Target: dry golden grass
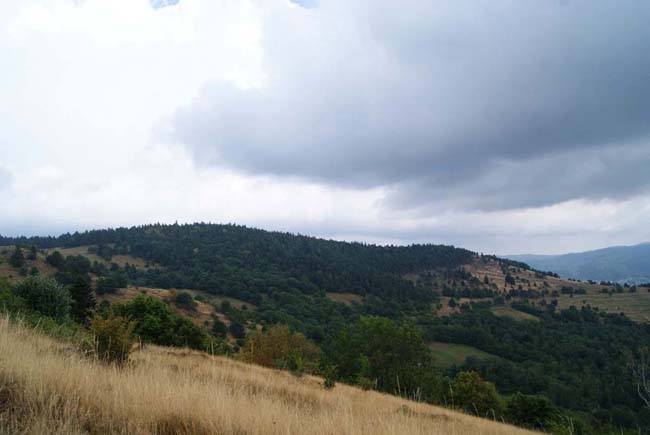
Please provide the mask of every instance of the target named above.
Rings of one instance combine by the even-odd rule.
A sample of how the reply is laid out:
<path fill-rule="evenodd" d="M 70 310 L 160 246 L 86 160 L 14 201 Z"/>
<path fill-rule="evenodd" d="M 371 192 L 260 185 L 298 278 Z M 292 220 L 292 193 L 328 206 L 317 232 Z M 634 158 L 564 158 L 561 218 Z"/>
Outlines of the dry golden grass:
<path fill-rule="evenodd" d="M 10 257 L 16 247 L 12 246 L 0 246 L 0 277 L 5 277 L 11 282 L 15 282 L 25 278 L 20 275 L 19 271 L 12 267 L 9 262 Z M 48 276 L 55 276 L 56 270 L 45 261 L 45 254 L 39 252 L 36 260 L 30 260 L 26 258 L 25 266 L 28 270 L 35 266 L 41 275 Z M 25 248 L 22 253 L 27 256 L 28 252 Z"/>
<path fill-rule="evenodd" d="M 0 433 L 58 434 L 94 433 L 181 434 L 483 434 L 524 434 L 530 432 L 494 422 L 374 392 L 366 392 L 340 384 L 331 390 L 325 390 L 318 378 L 308 376 L 296 378 L 289 374 L 187 350 L 175 350 L 153 346 L 132 356 L 132 362 L 123 369 L 105 366 L 93 360 L 85 359 L 71 346 L 40 335 L 2 318 L 0 322 Z"/>

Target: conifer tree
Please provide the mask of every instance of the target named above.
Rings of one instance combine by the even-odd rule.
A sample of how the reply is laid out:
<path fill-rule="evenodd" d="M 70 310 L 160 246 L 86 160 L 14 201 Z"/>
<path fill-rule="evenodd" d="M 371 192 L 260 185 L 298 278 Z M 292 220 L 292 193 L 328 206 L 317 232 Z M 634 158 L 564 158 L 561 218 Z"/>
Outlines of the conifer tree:
<path fill-rule="evenodd" d="M 78 275 L 75 279 L 70 288 L 70 292 L 72 299 L 71 314 L 77 321 L 83 324 L 87 323 L 93 312 L 96 306 L 96 299 L 89 280 L 85 277 Z"/>
<path fill-rule="evenodd" d="M 25 263 L 25 258 L 20 247 L 21 246 L 16 245 L 15 249 L 10 258 L 10 263 L 14 268 L 18 269 L 23 267 Z"/>

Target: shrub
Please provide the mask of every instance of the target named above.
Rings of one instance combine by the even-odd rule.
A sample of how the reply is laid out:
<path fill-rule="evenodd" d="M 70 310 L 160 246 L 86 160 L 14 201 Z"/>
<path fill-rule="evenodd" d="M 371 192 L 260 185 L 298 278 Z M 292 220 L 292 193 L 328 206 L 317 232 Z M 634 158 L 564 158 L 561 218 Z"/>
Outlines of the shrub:
<path fill-rule="evenodd" d="M 451 386 L 452 402 L 455 406 L 473 414 L 484 417 L 494 417 L 499 416 L 502 412 L 503 406 L 494 386 L 492 383 L 484 381 L 476 372 L 461 371 L 456 376 Z"/>
<path fill-rule="evenodd" d="M 336 368 L 330 365 L 328 365 L 321 369 L 321 374 L 323 377 L 323 385 L 325 389 L 331 389 L 335 387 L 336 383 Z"/>
<path fill-rule="evenodd" d="M 54 251 L 51 255 L 50 253 L 46 258 L 47 263 L 54 267 L 58 269 L 62 267 L 65 263 L 65 259 L 62 254 L 58 251 Z"/>
<path fill-rule="evenodd" d="M 117 289 L 122 288 L 127 286 L 127 282 L 126 278 L 122 273 L 118 272 L 113 272 L 105 277 L 103 277 L 97 280 L 96 287 L 97 294 L 101 295 L 106 294 L 112 294 L 117 292 Z"/>
<path fill-rule="evenodd" d="M 550 400 L 544 396 L 538 395 L 526 395 L 518 392 L 508 400 L 506 411 L 506 415 L 509 420 L 514 423 L 521 426 L 528 426 L 536 428 L 544 428 L 549 424 L 554 412 L 554 407 Z"/>
<path fill-rule="evenodd" d="M 94 336 L 94 352 L 101 361 L 122 365 L 128 360 L 134 340 L 133 333 L 136 323 L 120 316 L 111 313 L 105 318 L 99 315 L 94 317 L 91 323 L 90 329 Z"/>
<path fill-rule="evenodd" d="M 70 291 L 72 299 L 71 314 L 77 321 L 83 324 L 86 324 L 96 306 L 96 302 L 95 295 L 92 289 L 90 280 L 78 274 L 70 288 Z"/>
<path fill-rule="evenodd" d="M 246 330 L 244 325 L 240 322 L 234 319 L 231 319 L 231 323 L 229 329 L 230 333 L 237 339 L 241 339 L 245 338 L 246 334 Z"/>
<path fill-rule="evenodd" d="M 194 297 L 195 300 L 201 302 L 207 302 L 207 300 L 204 295 L 200 294 L 196 294 Z"/>
<path fill-rule="evenodd" d="M 23 299 L 17 296 L 11 291 L 9 283 L 5 278 L 0 278 L 0 311 L 15 312 L 20 311 L 25 309 L 25 304 Z"/>
<path fill-rule="evenodd" d="M 241 360 L 269 367 L 288 369 L 297 374 L 303 371 L 314 372 L 321 351 L 316 346 L 307 340 L 302 334 L 294 333 L 285 325 L 277 325 L 264 332 L 258 330 L 249 335 L 239 354 Z"/>
<path fill-rule="evenodd" d="M 223 313 L 229 313 L 232 308 L 232 306 L 230 302 L 226 300 L 224 301 L 222 301 L 220 305 L 220 311 Z"/>
<path fill-rule="evenodd" d="M 71 298 L 69 291 L 53 279 L 37 276 L 31 276 L 23 280 L 14 287 L 14 293 L 25 301 L 27 307 L 44 315 L 52 317 L 60 320 L 66 318 L 70 312 Z"/>
<path fill-rule="evenodd" d="M 14 251 L 10 257 L 9 261 L 12 267 L 17 268 L 15 269 L 20 269 L 24 266 L 25 262 L 25 258 L 20 247 L 21 246 L 15 246 L 15 247 Z"/>
<path fill-rule="evenodd" d="M 176 295 L 175 300 L 176 304 L 179 306 L 184 307 L 188 309 L 193 310 L 195 309 L 197 304 L 191 294 L 187 292 L 181 292 Z"/>
<path fill-rule="evenodd" d="M 209 344 L 209 338 L 206 332 L 190 320 L 177 314 L 165 303 L 152 297 L 141 294 L 131 301 L 114 306 L 115 313 L 137 321 L 135 332 L 143 341 L 169 346 L 188 347 L 205 350 Z"/>
<path fill-rule="evenodd" d="M 211 330 L 212 334 L 217 337 L 221 338 L 225 338 L 228 331 L 228 327 L 217 317 L 213 315 L 213 322 Z"/>
<path fill-rule="evenodd" d="M 371 388 L 419 400 L 436 401 L 441 393 L 440 377 L 434 366 L 431 351 L 424 342 L 420 331 L 411 325 L 399 325 L 389 319 L 377 317 L 363 317 L 354 326 L 341 328 L 324 347 L 325 351 L 323 365 L 331 365 L 335 367 L 337 380 L 360 385 L 364 388 Z"/>

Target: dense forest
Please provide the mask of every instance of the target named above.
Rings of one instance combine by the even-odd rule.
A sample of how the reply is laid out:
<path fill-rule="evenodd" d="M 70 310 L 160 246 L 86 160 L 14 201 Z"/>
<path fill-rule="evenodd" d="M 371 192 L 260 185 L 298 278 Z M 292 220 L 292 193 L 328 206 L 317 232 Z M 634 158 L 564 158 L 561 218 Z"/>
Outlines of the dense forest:
<path fill-rule="evenodd" d="M 381 246 L 333 241 L 286 233 L 270 232 L 234 225 L 195 224 L 191 225 L 159 225 L 91 231 L 44 238 L 14 239 L 0 237 L 0 245 L 20 244 L 42 248 L 94 245 L 100 254 L 108 259 L 113 255 L 127 254 L 147 260 L 161 267 L 133 277 L 163 287 L 194 288 L 217 292 L 251 293 L 250 299 L 262 288 L 288 285 L 306 292 L 326 291 L 371 294 L 392 299 L 408 299 L 428 296 L 400 277 L 403 273 L 438 268 L 453 268 L 470 262 L 475 254 L 469 251 L 448 246 L 430 245 L 414 245 L 406 247 Z"/>
<path fill-rule="evenodd" d="M 105 294 L 127 285 L 134 286 L 201 290 L 208 294 L 234 297 L 252 304 L 251 310 L 224 304 L 218 310 L 231 321 L 228 327 L 215 318 L 212 328 L 200 328 L 171 311 L 165 303 L 143 296 L 114 307 L 114 313 L 134 320 L 133 331 L 144 341 L 247 355 L 246 348 L 264 348 L 264 339 L 294 343 L 285 347 L 310 349 L 308 354 L 271 355 L 266 360 L 285 368 L 309 368 L 329 380 L 350 383 L 436 403 L 451 404 L 482 415 L 486 413 L 523 425 L 561 432 L 560 427 L 571 427 L 572 433 L 649 433 L 650 411 L 639 396 L 628 366 L 630 359 L 650 342 L 650 326 L 633 322 L 622 315 L 606 314 L 588 306 L 561 310 L 552 304 L 533 304 L 544 290 L 515 289 L 508 295 L 500 295 L 493 283 L 470 276 L 461 266 L 494 259 L 504 268 L 529 268 L 523 263 L 485 257 L 464 249 L 437 245 L 381 246 L 333 241 L 230 225 L 195 224 L 191 225 L 155 225 L 67 234 L 58 237 L 0 238 L 0 245 L 20 245 L 29 257 L 38 249 L 88 246 L 90 251 L 110 262 L 114 256 L 127 255 L 146 261 L 146 267 L 95 264 L 82 256 L 64 256 L 55 251 L 47 256 L 47 262 L 57 270 L 55 282 L 47 283 L 49 289 L 71 289 L 70 315 L 80 323 L 87 323 L 92 300 L 88 293 Z M 494 356 L 489 358 L 468 357 L 464 364 L 441 370 L 433 365 L 428 343 L 434 342 L 465 344 Z M 534 316 L 535 322 L 495 316 L 490 307 L 506 303 L 515 294 L 511 307 Z M 22 301 L 10 300 L 13 307 L 39 298 L 32 276 L 13 291 Z M 471 300 L 450 315 L 439 316 L 441 297 L 449 298 L 450 307 L 460 297 Z M 349 305 L 333 301 L 326 293 L 352 294 L 359 297 Z M 194 303 L 190 294 L 180 293 L 177 301 L 191 308 Z M 25 259 L 17 248 L 11 259 L 24 268 Z M 286 325 L 289 329 L 265 336 L 275 325 Z M 228 332 L 237 340 L 229 345 L 222 340 Z M 313 344 L 319 348 L 320 356 L 314 360 Z M 284 347 L 272 345 L 269 352 Z M 505 281 L 516 281 L 508 274 Z"/>

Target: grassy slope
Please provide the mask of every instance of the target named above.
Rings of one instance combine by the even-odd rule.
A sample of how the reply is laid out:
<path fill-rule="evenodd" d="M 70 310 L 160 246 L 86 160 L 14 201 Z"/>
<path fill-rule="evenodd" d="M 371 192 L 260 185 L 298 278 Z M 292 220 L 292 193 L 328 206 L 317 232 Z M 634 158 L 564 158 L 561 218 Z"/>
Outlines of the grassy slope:
<path fill-rule="evenodd" d="M 650 322 L 650 293 L 644 288 L 635 293 L 612 294 L 612 295 L 591 293 L 586 295 L 575 295 L 572 299 L 568 296 L 562 296 L 558 298 L 558 304 L 559 308 L 565 309 L 572 305 L 578 308 L 584 305 L 596 306 L 605 311 L 611 313 L 623 313 L 632 320 L 638 322 Z"/>
<path fill-rule="evenodd" d="M 559 308 L 565 309 L 573 305 L 579 309 L 582 305 L 588 304 L 610 313 L 624 313 L 633 320 L 639 322 L 650 322 L 650 292 L 645 288 L 639 288 L 636 293 L 616 293 L 612 295 L 603 294 L 599 292 L 605 288 L 612 290 L 614 286 L 606 286 L 598 284 L 590 284 L 586 282 L 577 282 L 548 276 L 543 278 L 537 278 L 533 271 L 511 268 L 511 274 L 517 279 L 517 286 L 522 285 L 523 289 L 541 290 L 545 288 L 551 292 L 555 290 L 560 291 L 561 287 L 565 286 L 585 289 L 587 294 L 570 296 L 562 294 L 556 298 L 550 296 L 546 297 L 546 302 L 550 303 L 552 299 L 557 299 Z M 490 282 L 494 284 L 499 292 L 505 293 L 513 287 L 505 284 L 505 276 L 498 263 L 492 261 L 486 264 L 476 263 L 466 268 L 468 272 L 480 279 L 488 276 Z M 498 312 L 494 314 L 515 315 L 523 319 L 518 313 Z"/>
<path fill-rule="evenodd" d="M 2 317 L 0 324 L 0 433 L 74 433 L 244 434 L 513 434 L 531 433 L 524 430 L 428 405 L 407 401 L 396 397 L 339 385 L 331 390 L 323 389 L 320 379 L 309 376 L 296 378 L 285 372 L 275 371 L 197 352 L 151 346 L 133 355 L 131 363 L 122 370 L 97 364 L 94 360 L 82 358 L 72 345 L 61 343 L 14 324 Z"/>
<path fill-rule="evenodd" d="M 161 300 L 170 302 L 171 307 L 178 313 L 187 317 L 199 326 L 204 326 L 206 321 L 211 326 L 213 313 L 228 325 L 231 323 L 228 317 L 218 312 L 216 308 L 224 301 L 229 301 L 233 307 L 240 309 L 244 306 L 248 309 L 255 309 L 252 304 L 230 297 L 212 295 L 206 292 L 191 290 L 175 290 L 140 287 L 130 287 L 117 290 L 115 294 L 102 295 L 97 297 L 98 302 L 106 300 L 113 304 L 131 300 L 141 293 L 155 297 Z M 151 267 L 142 259 L 130 256 L 122 255 L 114 256 L 109 262 L 94 254 L 88 253 L 88 245 L 74 248 L 57 248 L 47 249 L 39 253 L 36 261 L 26 260 L 26 266 L 29 270 L 33 266 L 37 267 L 41 275 L 52 277 L 56 275 L 56 269 L 50 266 L 46 261 L 46 256 L 53 251 L 57 250 L 65 256 L 72 256 L 79 255 L 84 256 L 92 262 L 97 261 L 108 266 L 114 262 L 123 267 L 127 263 L 133 265 L 137 268 L 144 268 Z M 7 277 L 11 283 L 25 278 L 9 264 L 9 258 L 14 248 L 13 246 L 0 246 L 0 277 Z M 196 310 L 188 310 L 177 306 L 174 302 L 175 294 L 181 291 L 186 291 L 194 295 L 201 294 L 206 302 L 197 302 Z M 27 251 L 23 250 L 26 256 Z"/>
<path fill-rule="evenodd" d="M 0 277 L 4 277 L 8 278 L 10 282 L 18 281 L 24 278 L 19 272 L 9 264 L 9 260 L 14 248 L 13 246 L 0 246 Z M 56 269 L 52 268 L 45 260 L 45 256 L 43 253 L 39 253 L 36 260 L 26 260 L 25 265 L 28 270 L 35 266 L 38 269 L 40 274 L 48 276 L 52 276 L 56 273 Z M 23 249 L 23 254 L 27 256 L 27 251 Z"/>
<path fill-rule="evenodd" d="M 495 356 L 487 353 L 473 347 L 459 344 L 436 342 L 428 344 L 434 355 L 436 365 L 442 368 L 448 368 L 454 365 L 461 366 L 467 358 L 471 356 L 483 359 L 494 358 L 498 358 Z"/>
<path fill-rule="evenodd" d="M 496 316 L 509 317 L 515 320 L 526 320 L 539 321 L 539 318 L 535 316 L 512 308 L 508 306 L 494 306 L 491 310 Z"/>

